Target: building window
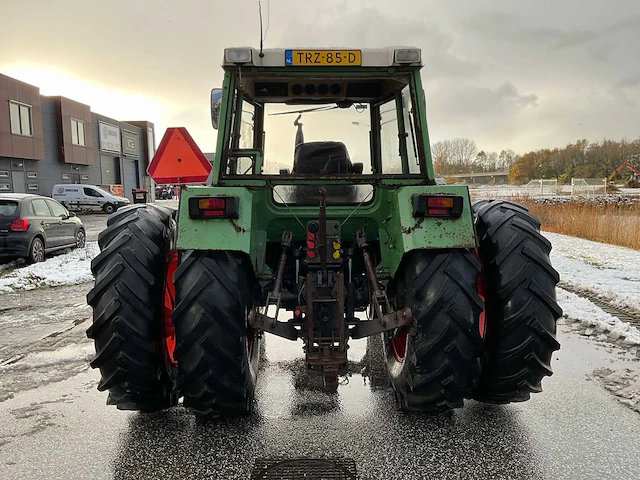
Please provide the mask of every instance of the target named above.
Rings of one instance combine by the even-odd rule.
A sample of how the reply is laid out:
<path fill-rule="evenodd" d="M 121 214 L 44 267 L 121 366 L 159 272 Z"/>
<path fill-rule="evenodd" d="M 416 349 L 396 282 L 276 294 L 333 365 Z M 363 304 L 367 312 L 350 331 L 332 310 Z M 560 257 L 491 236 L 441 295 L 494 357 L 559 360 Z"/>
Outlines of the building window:
<path fill-rule="evenodd" d="M 66 173 L 62 173 L 61 176 L 62 180 L 69 180 L 71 177 L 71 175 Z"/>
<path fill-rule="evenodd" d="M 10 184 L 4 183 L 5 184 L 0 184 L 0 191 L 10 191 L 11 189 L 11 188 Z"/>
<path fill-rule="evenodd" d="M 81 176 L 81 180 L 89 180 L 89 175 L 83 174 Z"/>
<path fill-rule="evenodd" d="M 71 119 L 71 129 L 72 143 L 73 145 L 86 146 L 85 131 L 85 122 L 80 120 L 75 119 Z"/>
<path fill-rule="evenodd" d="M 28 190 L 38 190 L 38 184 L 28 184 Z"/>
<path fill-rule="evenodd" d="M 36 172 L 31 171 L 26 173 L 27 178 L 34 179 L 38 178 L 38 173 Z"/>
<path fill-rule="evenodd" d="M 12 134 L 27 136 L 33 136 L 32 127 L 32 106 L 12 101 L 10 101 L 10 108 L 11 128 Z"/>
<path fill-rule="evenodd" d="M 0 177 L 4 178 L 8 178 L 9 176 L 9 171 L 5 170 L 0 170 Z"/>

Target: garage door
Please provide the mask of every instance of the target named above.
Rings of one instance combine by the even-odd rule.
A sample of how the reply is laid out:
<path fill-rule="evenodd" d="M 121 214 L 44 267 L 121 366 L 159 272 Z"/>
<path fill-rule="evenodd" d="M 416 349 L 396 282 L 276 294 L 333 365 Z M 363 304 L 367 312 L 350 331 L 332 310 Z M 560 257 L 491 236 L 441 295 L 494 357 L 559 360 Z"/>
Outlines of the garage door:
<path fill-rule="evenodd" d="M 133 201 L 131 190 L 135 188 L 139 187 L 138 172 L 138 160 L 133 160 L 123 159 L 124 167 L 124 193 L 126 197 Z"/>
<path fill-rule="evenodd" d="M 109 185 L 121 185 L 120 164 L 120 160 L 117 156 L 116 158 L 108 156 L 101 156 L 101 162 L 102 184 Z"/>

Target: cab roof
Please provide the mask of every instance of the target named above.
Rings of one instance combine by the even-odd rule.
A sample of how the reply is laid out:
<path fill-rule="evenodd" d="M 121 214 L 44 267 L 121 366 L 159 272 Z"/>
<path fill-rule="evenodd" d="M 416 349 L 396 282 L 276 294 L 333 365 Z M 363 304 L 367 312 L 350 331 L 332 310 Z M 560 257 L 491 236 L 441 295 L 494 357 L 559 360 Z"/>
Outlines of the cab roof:
<path fill-rule="evenodd" d="M 259 49 L 251 47 L 236 47 L 224 49 L 223 67 L 237 66 L 276 67 L 316 66 L 332 67 L 355 66 L 367 67 L 422 66 L 421 50 L 414 47 L 391 47 L 372 49 L 348 48 L 315 48 L 311 47 L 299 48 L 284 48 L 264 49 L 261 54 Z M 331 63 L 327 62 L 327 53 L 331 53 Z M 336 53 L 340 54 L 340 62 L 335 61 Z"/>

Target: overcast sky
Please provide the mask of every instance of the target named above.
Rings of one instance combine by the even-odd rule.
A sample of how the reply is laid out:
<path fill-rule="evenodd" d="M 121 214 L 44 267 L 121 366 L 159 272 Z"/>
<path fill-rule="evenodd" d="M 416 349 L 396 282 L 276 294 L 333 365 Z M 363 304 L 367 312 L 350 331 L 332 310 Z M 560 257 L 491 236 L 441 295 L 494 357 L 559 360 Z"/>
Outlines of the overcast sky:
<path fill-rule="evenodd" d="M 475 140 L 479 148 L 490 151 L 510 148 L 520 153 L 537 148 L 562 146 L 577 139 L 636 138 L 640 137 L 640 1 L 636 0 L 459 0 L 365 0 L 311 2 L 307 0 L 262 0 L 266 23 L 268 5 L 270 25 L 265 47 L 310 46 L 381 47 L 391 45 L 415 45 L 423 49 L 424 74 L 431 142 L 463 136 Z M 0 72 L 39 86 L 43 94 L 66 96 L 90 105 L 93 111 L 120 119 L 147 119 L 155 123 L 159 138 L 167 126 L 186 126 L 204 151 L 214 151 L 215 137 L 209 121 L 208 93 L 222 82 L 221 60 L 224 47 L 243 45 L 258 46 L 259 36 L 257 0 L 112 0 L 108 1 L 64 0 L 0 0 L 3 20 L 0 32 Z"/>

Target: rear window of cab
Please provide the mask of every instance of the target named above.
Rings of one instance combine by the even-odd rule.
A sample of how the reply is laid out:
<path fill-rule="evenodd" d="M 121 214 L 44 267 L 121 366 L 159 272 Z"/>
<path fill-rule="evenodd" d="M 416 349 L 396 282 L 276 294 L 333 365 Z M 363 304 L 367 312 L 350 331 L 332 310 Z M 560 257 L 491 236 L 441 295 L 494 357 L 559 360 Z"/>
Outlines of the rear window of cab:
<path fill-rule="evenodd" d="M 0 216 L 15 216 L 17 213 L 19 207 L 18 203 L 14 201 L 0 200 Z"/>

